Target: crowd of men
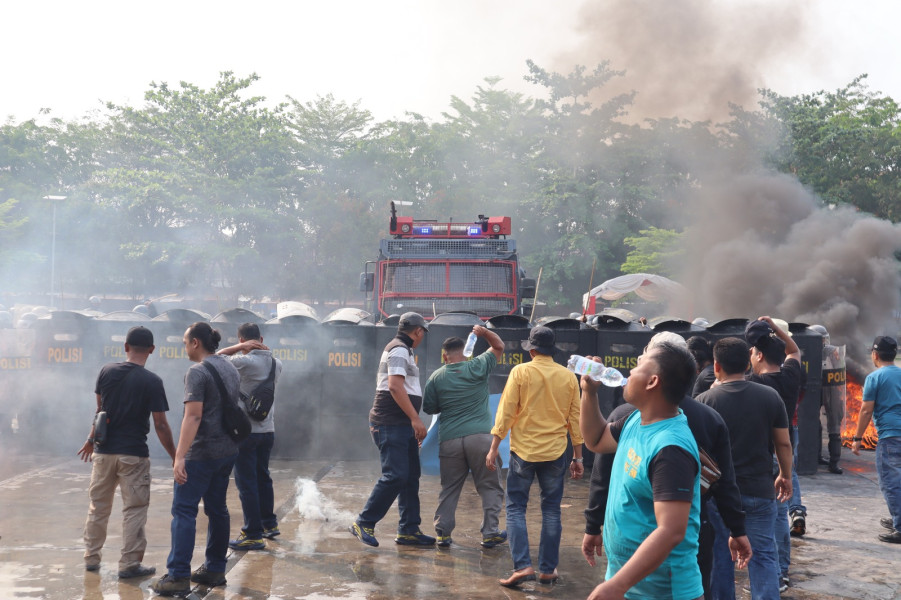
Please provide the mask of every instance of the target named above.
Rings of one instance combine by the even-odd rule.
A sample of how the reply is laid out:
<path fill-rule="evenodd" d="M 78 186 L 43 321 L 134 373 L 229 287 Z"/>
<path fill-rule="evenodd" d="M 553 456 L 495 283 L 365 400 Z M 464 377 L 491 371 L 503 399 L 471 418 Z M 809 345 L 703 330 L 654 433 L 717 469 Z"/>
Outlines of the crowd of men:
<path fill-rule="evenodd" d="M 97 412 L 107 415 L 102 440 L 97 423 L 93 424 L 87 440 L 78 453 L 84 461 L 91 461 L 90 506 L 84 530 L 86 571 L 98 571 L 116 487 L 122 489 L 123 541 L 118 575 L 121 580 L 155 575 L 156 568 L 142 564 L 147 543 L 144 530 L 150 498 L 150 464 L 147 438 L 151 414 L 159 440 L 172 460 L 174 483 L 171 531 L 171 548 L 167 563 L 167 572 L 150 587 L 160 595 L 183 595 L 190 591 L 191 582 L 211 586 L 225 585 L 226 554 L 229 547 L 240 550 L 264 549 L 263 539 L 280 535 L 275 516 L 273 488 L 268 465 L 274 438 L 274 409 L 261 420 L 251 420 L 251 434 L 239 444 L 230 437 L 223 423 L 224 402 L 249 396 L 259 384 L 272 377 L 273 386 L 281 371 L 281 363 L 270 354 L 256 324 L 246 323 L 238 327 L 238 344 L 219 350 L 221 334 L 203 321 L 188 326 L 183 338 L 187 357 L 194 363 L 185 376 L 184 414 L 176 445 L 165 414 L 170 409 L 161 379 L 144 367 L 155 348 L 152 331 L 139 325 L 128 330 L 125 341 L 126 361 L 104 366 L 96 381 Z M 239 537 L 230 541 L 230 518 L 225 497 L 233 469 L 245 518 Z M 196 539 L 196 519 L 201 499 L 209 521 L 204 564 L 192 571 L 190 565 Z"/>
<path fill-rule="evenodd" d="M 588 598 L 735 599 L 735 568 L 748 568 L 752 599 L 774 600 L 789 585 L 790 534 L 799 535 L 796 517 L 805 517 L 793 461 L 793 419 L 804 385 L 800 352 L 786 326 L 765 315 L 747 325 L 744 338 L 724 338 L 714 344 L 665 332 L 656 334 L 638 359 L 623 388 L 624 403 L 605 418 L 598 407 L 599 382 L 587 375 L 578 378 L 554 360 L 555 334 L 549 327 L 533 327 L 526 344 L 532 360 L 512 368 L 493 417 L 490 410 L 488 379 L 504 352 L 504 342 L 491 330 L 476 325 L 472 332 L 488 344 L 488 350 L 471 358 L 464 355 L 464 340 L 453 336 L 442 343 L 443 364 L 422 387 L 413 351 L 426 337 L 429 323 L 418 313 L 404 313 L 378 364 L 375 398 L 368 418 L 382 473 L 349 531 L 365 545 L 379 546 L 375 530 L 396 501 L 399 514 L 395 544 L 451 547 L 458 499 L 470 473 L 482 503 L 481 545 L 487 549 L 509 542 L 513 571 L 497 583 L 513 589 L 530 580 L 550 586 L 558 580 L 562 498 L 565 479 L 583 477 L 582 447 L 599 454 L 591 474 L 582 551 L 591 566 L 604 549 L 607 573 Z M 273 413 L 252 424 L 251 437 L 236 444 L 222 427 L 223 396 L 244 397 L 281 370 L 254 324 L 240 326 L 237 345 L 218 350 L 221 334 L 199 321 L 183 335 L 187 354 L 194 363 L 185 377 L 185 409 L 177 445 L 165 418 L 168 404 L 160 379 L 143 367 L 154 348 L 152 333 L 143 326 L 130 329 L 125 341 L 126 361 L 105 366 L 96 380 L 97 408 L 108 415 L 108 435 L 98 447 L 93 430 L 78 454 L 93 462 L 88 519 L 85 526 L 85 569 L 98 570 L 116 486 L 122 487 L 124 528 L 119 578 L 147 577 L 156 571 L 141 564 L 149 493 L 149 461 L 146 441 L 151 417 L 159 439 L 173 461 L 174 487 L 170 550 L 166 574 L 151 586 L 159 595 L 185 594 L 193 582 L 211 586 L 225 585 L 225 550 L 256 550 L 279 533 L 268 466 L 274 436 Z M 880 522 L 888 531 L 879 540 L 901 544 L 901 369 L 894 366 L 897 341 L 882 335 L 873 343 L 872 358 L 876 371 L 867 377 L 854 451 L 872 417 L 878 429 L 877 470 L 890 515 Z M 419 412 L 438 415 L 441 490 L 433 522 L 435 537 L 422 532 L 419 492 L 421 444 L 428 433 Z M 537 478 L 540 496 L 541 527 L 535 568 L 525 517 L 532 485 Z M 237 539 L 231 540 L 225 494 L 233 469 L 245 520 Z M 199 500 L 209 518 L 205 563 L 191 572 Z M 509 435 L 510 451 L 506 482 L 501 481 L 500 444 Z M 830 472 L 841 474 L 830 439 Z M 500 528 L 501 507 L 505 507 L 506 529 Z"/>

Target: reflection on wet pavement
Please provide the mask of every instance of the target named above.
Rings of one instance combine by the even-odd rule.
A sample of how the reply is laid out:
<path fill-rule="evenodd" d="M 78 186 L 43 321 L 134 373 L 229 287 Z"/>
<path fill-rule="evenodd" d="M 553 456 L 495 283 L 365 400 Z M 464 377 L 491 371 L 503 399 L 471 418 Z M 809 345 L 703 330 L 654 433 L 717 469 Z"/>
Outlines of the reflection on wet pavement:
<path fill-rule="evenodd" d="M 479 547 L 480 501 L 470 481 L 461 496 L 451 548 L 418 548 L 393 544 L 398 514 L 394 510 L 375 528 L 380 548 L 363 547 L 346 529 L 363 505 L 380 471 L 377 461 L 334 463 L 278 460 L 271 463 L 282 536 L 266 542 L 266 550 L 230 553 L 225 588 L 196 588 L 192 597 L 209 599 L 307 599 L 342 598 L 376 600 L 400 598 L 450 599 L 479 598 L 584 598 L 603 577 L 605 562 L 589 568 L 580 552 L 588 481 L 567 483 L 562 512 L 564 530 L 558 583 L 550 587 L 527 582 L 517 591 L 499 587 L 496 582 L 513 569 L 507 544 L 488 550 Z M 121 540 L 121 500 L 116 497 L 99 573 L 85 572 L 83 562 L 82 529 L 87 510 L 90 467 L 73 457 L 18 456 L 3 448 L 0 487 L 0 600 L 20 598 L 136 600 L 153 596 L 148 587 L 154 578 L 118 581 L 117 572 Z M 846 539 L 853 513 L 845 520 L 833 509 L 828 524 L 822 516 L 830 513 L 830 499 L 841 498 L 845 512 L 853 509 L 857 515 L 882 513 L 885 505 L 872 480 L 872 456 L 845 460 L 847 472 L 843 478 L 819 476 L 801 478 L 811 519 L 811 533 L 794 543 L 797 584 L 785 597 L 827 599 L 842 585 L 847 598 L 885 598 L 886 583 L 851 581 L 842 567 L 815 557 L 835 552 L 839 542 L 850 565 L 865 560 L 871 569 L 884 567 L 889 575 L 894 558 L 885 554 L 888 546 Z M 163 573 L 169 549 L 170 508 L 172 496 L 171 470 L 162 459 L 152 459 L 152 496 L 146 529 L 149 543 L 144 562 Z M 430 532 L 440 484 L 437 477 L 423 476 L 421 484 L 423 531 Z M 540 518 L 536 490 L 527 516 L 536 560 Z M 240 530 L 242 510 L 233 484 L 229 491 L 233 536 Z M 202 510 L 198 516 L 198 541 L 192 565 L 202 564 L 205 520 Z M 855 532 L 864 526 L 855 520 Z M 842 583 L 830 579 L 842 575 Z"/>

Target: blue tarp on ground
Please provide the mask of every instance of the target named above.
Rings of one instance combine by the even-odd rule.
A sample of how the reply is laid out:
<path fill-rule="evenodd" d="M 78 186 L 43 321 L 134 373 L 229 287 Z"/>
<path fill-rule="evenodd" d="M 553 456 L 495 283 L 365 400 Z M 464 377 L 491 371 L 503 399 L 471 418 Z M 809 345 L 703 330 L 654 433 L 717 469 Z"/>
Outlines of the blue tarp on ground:
<path fill-rule="evenodd" d="M 440 415 L 432 421 L 427 436 L 423 442 L 420 453 L 421 467 L 423 474 L 432 475 L 440 475 L 438 450 L 439 452 L 439 439 L 438 424 L 440 420 Z M 502 441 L 499 447 L 499 454 L 504 468 L 508 468 L 509 462 L 510 448 L 508 435 Z M 494 394 L 489 396 L 489 410 L 492 416 L 492 421 L 494 421 L 501 394 Z"/>

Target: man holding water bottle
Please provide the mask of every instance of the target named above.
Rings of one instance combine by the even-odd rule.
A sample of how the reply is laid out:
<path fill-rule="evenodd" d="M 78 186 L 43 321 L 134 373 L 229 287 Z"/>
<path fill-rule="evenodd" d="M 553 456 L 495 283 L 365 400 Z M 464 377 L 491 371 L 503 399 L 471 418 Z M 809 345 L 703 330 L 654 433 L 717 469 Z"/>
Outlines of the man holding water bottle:
<path fill-rule="evenodd" d="M 483 518 L 481 525 L 482 546 L 489 549 L 507 540 L 507 532 L 498 529 L 500 512 L 503 505 L 504 491 L 499 472 L 488 469 L 485 460 L 491 446 L 492 436 L 490 432 L 493 423 L 489 407 L 488 378 L 504 351 L 504 344 L 499 335 L 477 324 L 469 337 L 483 339 L 490 345 L 488 350 L 473 358 L 472 346 L 458 337 L 447 338 L 442 345 L 442 358 L 444 365 L 433 373 L 426 384 L 423 396 L 423 411 L 429 414 L 440 414 L 439 431 L 439 449 L 441 489 L 434 519 L 438 547 L 448 547 L 452 544 L 451 534 L 455 526 L 455 512 L 463 486 L 470 471 L 482 502 Z"/>

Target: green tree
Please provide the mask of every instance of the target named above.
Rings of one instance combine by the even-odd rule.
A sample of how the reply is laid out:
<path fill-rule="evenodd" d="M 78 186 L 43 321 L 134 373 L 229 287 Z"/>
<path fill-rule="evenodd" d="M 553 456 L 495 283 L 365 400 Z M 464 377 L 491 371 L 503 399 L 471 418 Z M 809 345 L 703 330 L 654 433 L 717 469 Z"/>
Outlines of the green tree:
<path fill-rule="evenodd" d="M 835 92 L 820 92 L 789 97 L 779 95 L 770 90 L 763 90 L 762 109 L 764 116 L 783 124 L 782 135 L 766 149 L 772 163 L 780 171 L 794 174 L 830 204 L 846 203 L 877 216 L 895 221 L 901 220 L 901 107 L 890 97 L 869 91 L 863 74 Z"/>
<path fill-rule="evenodd" d="M 112 114 L 106 131 L 110 146 L 87 189 L 102 207 L 114 210 L 120 215 L 119 246 L 125 259 L 121 271 L 105 273 L 108 278 L 128 278 L 132 287 L 158 292 L 213 288 L 233 297 L 239 289 L 250 295 L 271 294 L 286 270 L 285 256 L 301 225 L 297 216 L 297 172 L 293 140 L 287 128 L 283 105 L 266 109 L 263 97 L 243 95 L 258 78 L 255 74 L 241 79 L 226 71 L 209 91 L 183 81 L 176 89 L 165 83 L 152 83 L 143 108 L 109 105 Z"/>
<path fill-rule="evenodd" d="M 364 148 L 371 139 L 372 115 L 357 103 L 348 104 L 328 95 L 306 103 L 292 99 L 287 119 L 297 148 L 300 164 L 298 174 L 305 184 L 299 195 L 297 212 L 301 227 L 294 241 L 297 254 L 292 257 L 292 280 L 284 283 L 292 287 L 283 291 L 302 295 L 314 301 L 337 300 L 343 303 L 357 296 L 357 281 L 364 259 L 374 257 L 378 246 L 378 231 L 376 210 L 377 196 L 372 193 L 380 187 L 378 177 L 373 174 L 372 159 Z M 387 212 L 383 212 L 381 223 L 387 223 Z"/>
<path fill-rule="evenodd" d="M 651 227 L 639 232 L 641 236 L 629 237 L 624 240 L 625 244 L 632 248 L 621 268 L 623 274 L 642 273 L 655 274 L 671 278 L 676 271 L 674 268 L 680 261 L 684 251 L 680 249 L 680 244 L 682 235 L 673 230 L 662 229 Z"/>

